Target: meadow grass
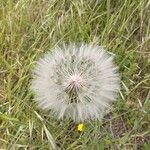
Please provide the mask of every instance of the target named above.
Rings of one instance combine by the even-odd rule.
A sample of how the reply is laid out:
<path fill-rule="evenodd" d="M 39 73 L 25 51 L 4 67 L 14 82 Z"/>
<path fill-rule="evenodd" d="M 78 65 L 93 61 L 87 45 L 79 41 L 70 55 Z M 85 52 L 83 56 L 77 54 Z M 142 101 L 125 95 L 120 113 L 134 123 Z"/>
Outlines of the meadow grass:
<path fill-rule="evenodd" d="M 71 150 L 101 150 L 105 149 L 122 150 L 150 149 L 150 71 L 150 0 L 57 0 L 0 0 L 0 149 L 7 150 L 46 150 L 50 149 Z M 111 53 L 115 53 L 115 62 L 119 67 L 119 71 L 121 78 L 121 90 L 119 94 L 118 101 L 114 103 L 112 111 L 101 121 L 91 121 L 85 124 L 86 127 L 84 132 L 80 133 L 75 129 L 75 125 L 71 126 L 69 121 L 61 120 L 57 120 L 47 112 L 38 108 L 34 100 L 34 96 L 30 89 L 32 69 L 37 59 L 54 46 L 70 42 L 92 42 L 103 46 Z"/>

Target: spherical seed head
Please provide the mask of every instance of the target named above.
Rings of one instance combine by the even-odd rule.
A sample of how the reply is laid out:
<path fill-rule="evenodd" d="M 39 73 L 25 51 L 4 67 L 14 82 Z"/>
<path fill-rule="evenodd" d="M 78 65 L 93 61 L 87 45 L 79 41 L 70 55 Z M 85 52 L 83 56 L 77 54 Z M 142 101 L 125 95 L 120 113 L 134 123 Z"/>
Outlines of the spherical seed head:
<path fill-rule="evenodd" d="M 101 47 L 95 45 L 89 44 L 83 44 L 79 45 L 71 44 L 62 48 L 54 47 L 51 51 L 38 61 L 34 71 L 33 79 L 31 88 L 36 94 L 36 100 L 41 108 L 51 110 L 56 117 L 61 118 L 71 118 L 77 122 L 83 121 L 89 119 L 100 119 L 113 101 L 115 100 L 120 87 L 119 84 L 120 80 L 117 71 L 117 67 L 113 63 L 113 58 L 107 54 L 105 50 Z"/>

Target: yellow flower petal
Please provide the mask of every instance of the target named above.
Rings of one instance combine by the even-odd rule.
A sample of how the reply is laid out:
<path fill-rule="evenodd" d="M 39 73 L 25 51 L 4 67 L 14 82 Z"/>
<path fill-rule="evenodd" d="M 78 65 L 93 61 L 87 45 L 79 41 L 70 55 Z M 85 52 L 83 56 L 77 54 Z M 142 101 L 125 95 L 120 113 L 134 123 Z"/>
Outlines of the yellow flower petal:
<path fill-rule="evenodd" d="M 78 123 L 77 130 L 80 131 L 84 131 L 84 124 L 80 123 L 79 125 Z"/>

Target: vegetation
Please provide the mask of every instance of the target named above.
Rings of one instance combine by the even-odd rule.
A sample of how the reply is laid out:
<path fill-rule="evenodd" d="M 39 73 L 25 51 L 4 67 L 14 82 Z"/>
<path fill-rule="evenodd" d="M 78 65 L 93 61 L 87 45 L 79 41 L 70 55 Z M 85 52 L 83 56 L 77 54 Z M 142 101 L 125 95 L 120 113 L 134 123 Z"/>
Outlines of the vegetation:
<path fill-rule="evenodd" d="M 150 147 L 150 67 L 150 1 L 148 0 L 66 0 L 0 0 L 0 149 L 15 150 L 45 150 L 54 148 L 64 150 L 101 150 L 105 149 L 120 150 L 125 149 L 129 150 L 142 149 L 148 150 Z M 57 120 L 46 111 L 39 109 L 33 99 L 33 94 L 29 89 L 31 82 L 31 72 L 36 60 L 55 45 L 64 43 L 75 42 L 93 42 L 103 46 L 111 53 L 115 53 L 115 61 L 118 66 L 122 82 L 121 85 L 122 87 L 117 101 L 114 103 L 112 111 L 100 122 L 96 121 L 85 122 L 85 132 L 78 132 L 75 125 L 70 125 L 69 121 L 61 120 Z"/>

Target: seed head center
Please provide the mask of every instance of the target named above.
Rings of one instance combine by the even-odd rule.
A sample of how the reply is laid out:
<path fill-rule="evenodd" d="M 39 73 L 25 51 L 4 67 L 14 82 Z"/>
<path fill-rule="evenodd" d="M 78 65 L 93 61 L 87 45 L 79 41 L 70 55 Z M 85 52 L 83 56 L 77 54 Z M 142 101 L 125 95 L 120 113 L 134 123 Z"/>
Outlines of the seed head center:
<path fill-rule="evenodd" d="M 67 88 L 70 90 L 78 90 L 84 85 L 84 81 L 81 75 L 79 74 L 74 74 L 70 76 L 68 82 L 67 86 L 68 84 Z"/>

